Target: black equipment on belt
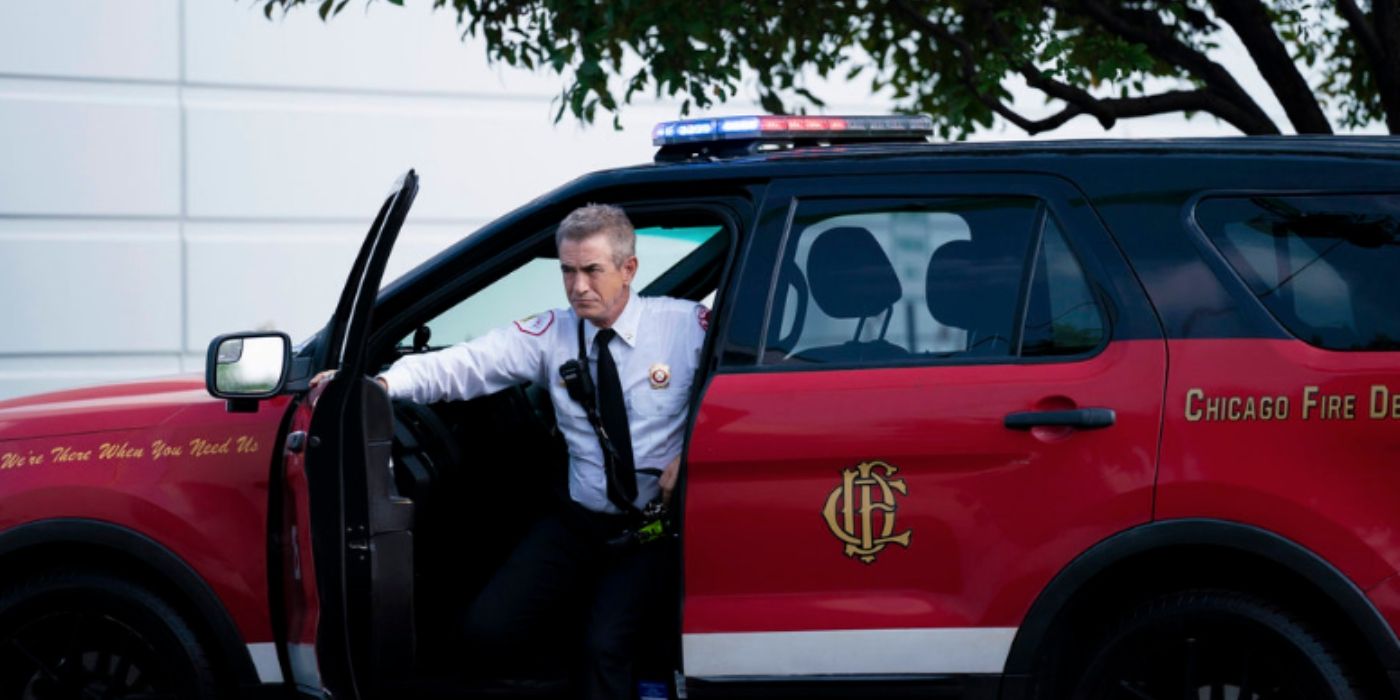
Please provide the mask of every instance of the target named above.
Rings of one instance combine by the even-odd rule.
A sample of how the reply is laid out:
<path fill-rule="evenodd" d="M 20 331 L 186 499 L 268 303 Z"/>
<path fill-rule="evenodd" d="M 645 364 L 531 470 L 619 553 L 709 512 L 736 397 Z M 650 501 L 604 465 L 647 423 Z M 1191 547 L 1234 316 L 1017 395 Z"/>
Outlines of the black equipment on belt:
<path fill-rule="evenodd" d="M 583 407 L 589 423 L 598 438 L 604 457 L 608 497 L 611 502 L 625 513 L 637 527 L 629 529 L 620 536 L 609 541 L 609 546 L 622 547 L 659 540 L 670 530 L 666 524 L 669 513 L 659 497 L 640 510 L 619 490 L 620 478 L 617 471 L 623 460 L 604 427 L 597 406 L 597 388 L 588 370 L 586 347 L 584 337 L 584 319 L 580 318 L 577 329 L 578 357 L 561 364 L 559 371 L 569 396 Z M 661 469 L 643 468 L 634 471 L 655 476 L 662 475 Z"/>

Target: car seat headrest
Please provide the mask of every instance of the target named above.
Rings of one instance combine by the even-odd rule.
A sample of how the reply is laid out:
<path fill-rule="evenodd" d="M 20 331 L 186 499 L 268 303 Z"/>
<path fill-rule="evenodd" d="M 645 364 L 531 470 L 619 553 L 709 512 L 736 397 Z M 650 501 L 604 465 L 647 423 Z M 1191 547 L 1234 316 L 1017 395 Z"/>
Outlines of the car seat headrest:
<path fill-rule="evenodd" d="M 969 240 L 958 240 L 943 244 L 932 254 L 926 278 L 926 303 L 931 314 L 939 324 L 969 330 L 984 326 L 998 327 L 1010 322 L 1018 289 L 1021 263 L 990 246 L 978 244 Z"/>
<path fill-rule="evenodd" d="M 902 297 L 902 289 L 892 263 L 871 232 L 864 227 L 834 227 L 822 232 L 813 242 L 808 256 L 807 273 L 812 297 L 823 312 L 834 318 L 865 318 L 884 312 Z"/>
<path fill-rule="evenodd" d="M 974 255 L 973 242 L 966 240 L 956 240 L 944 244 L 935 251 L 930 261 L 926 277 L 926 303 L 933 318 L 944 326 L 966 329 L 973 325 L 975 317 L 969 286 L 970 273 L 974 266 Z"/>

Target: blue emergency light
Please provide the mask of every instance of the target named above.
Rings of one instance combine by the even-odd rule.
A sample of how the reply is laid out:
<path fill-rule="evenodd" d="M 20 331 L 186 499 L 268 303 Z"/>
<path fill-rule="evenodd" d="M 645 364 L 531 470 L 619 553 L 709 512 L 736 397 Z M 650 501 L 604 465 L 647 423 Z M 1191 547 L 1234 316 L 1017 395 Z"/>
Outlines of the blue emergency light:
<path fill-rule="evenodd" d="M 762 115 L 721 117 L 664 122 L 657 124 L 652 133 L 653 145 L 660 147 L 655 159 L 662 161 L 708 158 L 793 148 L 800 146 L 820 146 L 851 143 L 869 143 L 926 142 L 933 133 L 932 119 L 926 116 L 804 116 Z"/>

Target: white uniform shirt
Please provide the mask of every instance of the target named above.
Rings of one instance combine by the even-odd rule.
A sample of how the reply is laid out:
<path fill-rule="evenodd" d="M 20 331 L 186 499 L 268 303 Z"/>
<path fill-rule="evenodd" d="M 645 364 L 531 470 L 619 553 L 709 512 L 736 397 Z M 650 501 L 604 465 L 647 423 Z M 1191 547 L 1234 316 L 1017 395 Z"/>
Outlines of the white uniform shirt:
<path fill-rule="evenodd" d="M 557 369 L 566 361 L 578 358 L 577 317 L 570 307 L 539 314 L 437 352 L 404 357 L 380 375 L 387 381 L 391 398 L 427 403 L 445 400 L 467 400 L 526 382 L 547 385 L 570 456 L 569 489 L 572 499 L 593 511 L 616 513 L 618 509 L 608 500 L 602 449 L 581 405 L 569 397 Z M 618 336 L 608 345 L 622 381 L 636 469 L 662 469 L 681 452 L 689 391 L 698 366 L 708 320 L 708 309 L 694 302 L 661 297 L 640 297 L 633 291 L 614 327 Z M 643 507 L 659 494 L 658 477 L 639 473 L 637 507 Z M 583 323 L 590 374 L 596 379 L 597 350 L 593 341 L 599 329 L 590 322 Z"/>

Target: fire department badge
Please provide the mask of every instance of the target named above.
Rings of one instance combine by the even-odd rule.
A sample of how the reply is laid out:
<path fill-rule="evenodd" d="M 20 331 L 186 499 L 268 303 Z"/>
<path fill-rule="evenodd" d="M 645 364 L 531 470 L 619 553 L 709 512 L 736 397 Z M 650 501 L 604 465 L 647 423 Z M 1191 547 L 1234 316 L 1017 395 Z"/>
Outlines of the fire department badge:
<path fill-rule="evenodd" d="M 515 325 L 520 332 L 534 336 L 541 336 L 552 324 L 554 320 L 554 311 L 549 311 L 542 314 L 535 314 L 514 322 Z"/>
<path fill-rule="evenodd" d="M 658 363 L 651 366 L 649 373 L 650 384 L 653 389 L 663 389 L 668 387 L 671 376 L 669 366 L 665 364 Z"/>
<path fill-rule="evenodd" d="M 908 548 L 912 531 L 907 530 L 895 535 L 896 495 L 908 495 L 905 480 L 892 478 L 898 471 L 896 467 L 880 461 L 868 461 L 842 471 L 842 482 L 828 497 L 823 512 L 825 520 L 833 535 L 845 544 L 844 554 L 870 565 L 889 543 Z"/>

